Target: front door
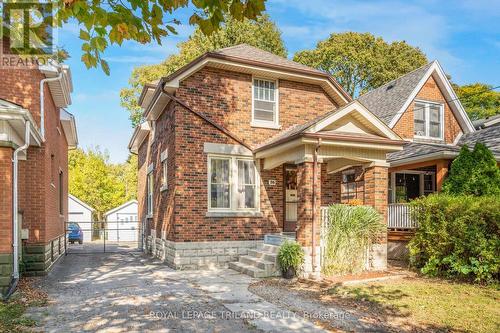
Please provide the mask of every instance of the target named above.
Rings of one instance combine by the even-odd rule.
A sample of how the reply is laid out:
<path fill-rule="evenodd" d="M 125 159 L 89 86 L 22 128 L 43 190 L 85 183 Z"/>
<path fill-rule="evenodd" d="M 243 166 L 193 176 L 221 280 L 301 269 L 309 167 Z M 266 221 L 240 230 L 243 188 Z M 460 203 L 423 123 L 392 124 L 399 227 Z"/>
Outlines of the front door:
<path fill-rule="evenodd" d="M 284 176 L 285 194 L 284 198 L 285 210 L 283 232 L 296 232 L 297 216 L 297 204 L 298 200 L 297 187 L 297 173 L 296 168 L 291 166 L 287 166 L 284 170 Z"/>

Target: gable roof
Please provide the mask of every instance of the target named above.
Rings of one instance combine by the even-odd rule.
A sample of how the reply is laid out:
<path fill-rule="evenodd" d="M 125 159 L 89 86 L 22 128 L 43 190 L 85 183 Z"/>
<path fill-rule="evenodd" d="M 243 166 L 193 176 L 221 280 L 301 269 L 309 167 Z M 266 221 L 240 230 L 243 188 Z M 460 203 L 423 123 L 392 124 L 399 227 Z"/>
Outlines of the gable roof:
<path fill-rule="evenodd" d="M 389 127 L 393 128 L 431 75 L 433 76 L 437 83 L 464 133 L 474 132 L 475 130 L 471 121 L 468 117 L 439 62 L 436 60 L 390 82 L 359 97 L 358 100 L 372 112 L 385 122 Z"/>
<path fill-rule="evenodd" d="M 388 125 L 389 125 L 392 120 L 408 99 L 415 88 L 427 72 L 433 63 L 429 63 L 407 74 L 389 82 L 360 96 L 358 100 L 373 113 Z"/>
<path fill-rule="evenodd" d="M 329 74 L 311 67 L 298 63 L 288 59 L 246 44 L 240 44 L 238 45 L 217 50 L 211 51 L 205 53 L 168 76 L 162 78 L 156 87 L 149 85 L 145 85 L 143 89 L 150 90 L 154 90 L 156 94 L 162 84 L 172 94 L 179 86 L 179 82 L 201 68 L 207 65 L 230 70 L 261 75 L 266 75 L 277 78 L 284 77 L 290 80 L 295 80 L 319 84 L 325 88 L 325 89 L 340 106 L 345 105 L 353 99 L 334 78 Z M 143 91 L 139 100 L 139 104 L 146 108 L 145 113 L 147 113 L 147 105 L 143 105 L 143 101 L 145 100 L 148 93 Z"/>
<path fill-rule="evenodd" d="M 76 197 L 71 194 L 68 194 L 68 197 L 85 208 L 91 211 L 92 211 L 96 210 L 89 205 Z"/>
<path fill-rule="evenodd" d="M 353 101 L 343 107 L 332 111 L 317 117 L 303 124 L 293 126 L 279 133 L 258 147 L 255 151 L 260 151 L 291 140 L 301 136 L 323 136 L 331 138 L 383 143 L 400 145 L 402 141 L 400 137 L 395 133 L 385 124 L 357 101 Z M 338 132 L 328 131 L 322 132 L 322 130 L 352 112 L 359 112 L 365 119 L 369 120 L 370 124 L 380 132 L 381 136 L 367 134 Z"/>
<path fill-rule="evenodd" d="M 107 216 L 128 206 L 135 203 L 136 204 L 138 204 L 138 201 L 134 199 L 129 201 L 128 201 L 123 204 L 108 211 L 104 213 L 104 216 Z"/>

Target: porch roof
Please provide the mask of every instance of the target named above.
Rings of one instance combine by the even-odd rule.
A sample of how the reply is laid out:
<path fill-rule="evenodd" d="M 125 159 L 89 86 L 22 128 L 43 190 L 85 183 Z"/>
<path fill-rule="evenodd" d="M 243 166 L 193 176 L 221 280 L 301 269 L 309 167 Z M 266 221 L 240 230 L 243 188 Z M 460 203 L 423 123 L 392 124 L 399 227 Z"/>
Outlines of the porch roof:
<path fill-rule="evenodd" d="M 272 138 L 254 150 L 256 158 L 264 160 L 264 169 L 270 169 L 285 163 L 297 163 L 313 160 L 313 156 L 316 152 L 319 162 L 327 162 L 329 172 L 335 172 L 354 165 L 365 165 L 374 163 L 386 166 L 386 153 L 402 150 L 404 141 L 385 124 L 371 113 L 357 101 L 353 101 L 344 107 L 316 118 L 304 124 L 294 126 Z"/>

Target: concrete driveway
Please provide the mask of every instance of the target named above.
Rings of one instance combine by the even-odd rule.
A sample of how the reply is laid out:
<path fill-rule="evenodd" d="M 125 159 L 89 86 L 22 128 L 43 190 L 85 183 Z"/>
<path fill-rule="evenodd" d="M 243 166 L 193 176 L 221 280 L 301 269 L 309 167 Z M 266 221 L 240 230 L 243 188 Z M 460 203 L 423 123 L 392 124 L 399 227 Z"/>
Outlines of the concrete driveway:
<path fill-rule="evenodd" d="M 322 332 L 320 328 L 288 311 L 276 307 L 248 291 L 248 284 L 255 280 L 230 270 L 196 271 L 174 271 L 161 263 L 150 259 L 140 253 L 69 254 L 42 280 L 42 287 L 48 292 L 50 300 L 49 306 L 29 309 L 27 315 L 39 323 L 41 332 L 141 332 L 147 331 L 164 332 L 280 332 L 293 330 L 301 332 Z"/>

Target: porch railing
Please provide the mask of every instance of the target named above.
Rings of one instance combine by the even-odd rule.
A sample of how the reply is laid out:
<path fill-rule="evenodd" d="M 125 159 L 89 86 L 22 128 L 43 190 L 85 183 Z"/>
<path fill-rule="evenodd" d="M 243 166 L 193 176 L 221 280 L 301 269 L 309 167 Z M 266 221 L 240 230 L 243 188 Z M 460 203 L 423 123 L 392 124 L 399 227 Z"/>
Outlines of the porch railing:
<path fill-rule="evenodd" d="M 409 204 L 401 203 L 395 204 L 388 204 L 388 212 L 387 227 L 390 229 L 415 229 L 418 227 L 416 221 L 412 220 L 411 207 Z"/>

